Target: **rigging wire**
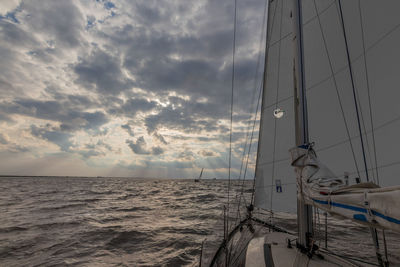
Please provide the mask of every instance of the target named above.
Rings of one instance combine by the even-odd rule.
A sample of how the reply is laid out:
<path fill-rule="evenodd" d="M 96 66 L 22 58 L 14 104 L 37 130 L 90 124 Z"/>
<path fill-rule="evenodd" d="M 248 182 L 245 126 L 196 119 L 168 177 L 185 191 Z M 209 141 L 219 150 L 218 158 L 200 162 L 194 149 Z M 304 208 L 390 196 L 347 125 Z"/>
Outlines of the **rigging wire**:
<path fill-rule="evenodd" d="M 251 135 L 251 137 L 248 150 L 247 159 L 244 172 L 241 190 L 238 206 L 238 215 L 239 213 L 240 205 L 241 201 L 241 197 L 243 196 L 244 185 L 247 169 L 250 155 L 251 149 L 251 147 L 253 140 L 255 128 L 258 113 L 259 105 L 261 97 L 262 90 L 262 86 L 260 87 L 259 94 L 257 104 L 256 112 L 253 124 Z"/>
<path fill-rule="evenodd" d="M 376 142 L 375 141 L 374 127 L 372 113 L 372 109 L 370 93 L 370 89 L 368 67 L 366 54 L 365 41 L 364 30 L 362 14 L 361 7 L 361 0 L 359 0 L 358 3 L 359 14 L 360 20 L 361 33 L 363 50 L 364 67 L 366 80 L 367 90 L 368 100 L 369 110 L 369 114 L 371 127 L 372 139 L 374 153 L 375 165 L 376 167 L 377 165 Z M 379 173 L 377 167 L 376 170 L 376 178 L 378 186 L 380 184 L 379 177 Z"/>
<path fill-rule="evenodd" d="M 345 43 L 347 59 L 351 81 L 352 86 L 353 98 L 356 111 L 358 127 L 360 136 L 360 142 L 361 144 L 364 163 L 364 165 L 366 172 L 366 180 L 369 181 L 368 170 L 366 159 L 364 144 L 363 138 L 360 121 L 360 115 L 359 113 L 355 87 L 352 66 L 349 51 L 347 38 L 342 9 L 341 0 L 338 0 L 338 4 L 343 35 Z"/>
<path fill-rule="evenodd" d="M 263 42 L 264 32 L 266 21 L 266 15 L 267 5 L 268 1 L 265 1 L 261 32 L 260 36 L 257 61 L 254 80 L 254 90 L 252 95 L 252 99 L 250 103 L 254 105 L 250 110 L 250 114 L 253 114 L 253 109 L 255 104 L 257 105 L 255 112 L 254 124 L 257 119 L 257 115 L 260 98 L 259 95 L 256 103 L 255 100 L 255 96 L 256 96 L 258 76 L 259 72 L 262 53 L 262 48 Z M 246 134 L 245 143 L 243 151 L 240 170 L 239 175 L 239 183 L 242 176 L 243 167 L 246 156 L 246 151 L 250 133 L 252 120 L 251 119 L 252 115 L 249 116 L 248 130 Z M 237 211 L 238 215 L 240 212 L 240 206 L 241 198 L 243 195 L 244 182 L 246 174 L 247 168 L 247 162 L 243 177 L 243 182 L 240 194 L 239 202 Z M 252 139 L 254 130 L 254 125 L 253 127 L 249 147 L 249 151 L 247 157 L 247 161 L 248 163 L 248 158 L 250 154 L 251 146 Z M 260 94 L 262 89 L 262 82 L 259 89 Z M 240 216 L 239 214 L 236 219 L 237 220 Z M 236 198 L 237 200 L 238 195 L 237 193 Z"/>
<path fill-rule="evenodd" d="M 232 60 L 232 68 L 231 89 L 231 96 L 230 117 L 230 135 L 229 156 L 229 162 L 228 175 L 228 179 L 227 210 L 227 217 L 225 218 L 227 221 L 227 225 L 226 230 L 229 231 L 229 220 L 227 220 L 229 217 L 230 192 L 231 180 L 231 172 L 232 150 L 232 136 L 233 114 L 233 99 L 234 95 L 235 67 L 235 61 L 236 39 L 236 29 L 237 7 L 237 0 L 235 0 L 234 3 L 234 20 L 233 39 Z"/>
<path fill-rule="evenodd" d="M 368 156 L 369 162 L 370 165 L 373 166 L 371 153 L 369 144 L 368 135 L 366 135 L 367 130 L 366 127 L 363 113 L 362 108 L 362 106 L 359 99 L 360 99 L 358 90 L 356 88 L 356 95 L 358 100 L 360 111 L 361 121 L 363 129 L 363 135 L 365 135 L 366 144 Z M 372 172 L 372 179 L 376 184 L 375 173 L 375 172 Z"/>
<path fill-rule="evenodd" d="M 255 116 L 253 121 L 253 125 L 251 133 L 251 138 L 249 144 L 246 163 L 243 178 L 240 195 L 239 194 L 239 199 L 237 207 L 237 213 L 236 217 L 235 224 L 240 217 L 240 206 L 242 197 L 244 198 L 243 194 L 244 188 L 245 177 L 246 177 L 248 163 L 250 155 L 254 132 L 256 122 L 258 113 L 259 106 L 262 90 L 262 82 L 259 88 L 259 92 L 255 112 Z M 262 25 L 259 43 L 259 47 L 258 51 L 259 51 L 256 68 L 254 80 L 254 88 L 257 89 L 257 78 L 259 71 L 262 53 L 262 47 L 264 34 L 264 30 L 266 26 L 266 13 L 268 5 L 268 0 L 266 0 L 264 6 Z M 249 121 L 249 125 L 248 130 L 246 134 L 245 145 L 243 151 L 239 176 L 239 184 L 241 178 L 243 165 L 246 157 L 246 150 L 251 127 L 251 115 Z M 253 91 L 252 99 L 251 103 L 254 103 L 255 93 L 257 90 Z M 251 109 L 251 114 L 254 109 Z M 236 200 L 238 196 L 236 193 Z M 246 202 L 246 199 L 243 200 Z"/>

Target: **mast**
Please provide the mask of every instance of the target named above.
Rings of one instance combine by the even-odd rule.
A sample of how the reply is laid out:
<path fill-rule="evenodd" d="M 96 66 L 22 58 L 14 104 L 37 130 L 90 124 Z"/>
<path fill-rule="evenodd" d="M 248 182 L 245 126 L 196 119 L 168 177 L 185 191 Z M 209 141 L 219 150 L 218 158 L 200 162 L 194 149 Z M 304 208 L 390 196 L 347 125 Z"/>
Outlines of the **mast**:
<path fill-rule="evenodd" d="M 301 0 L 294 0 L 293 24 L 294 30 L 294 63 L 294 81 L 295 87 L 294 86 L 295 124 L 296 145 L 299 146 L 309 144 L 308 121 L 305 80 L 304 69 L 304 59 L 303 40 Z M 305 204 L 301 196 L 302 192 L 298 192 L 297 203 L 298 236 L 298 243 L 303 248 L 309 248 L 310 244 L 310 239 L 313 235 L 312 214 L 312 207 Z M 301 176 L 300 170 L 296 169 L 297 176 Z"/>

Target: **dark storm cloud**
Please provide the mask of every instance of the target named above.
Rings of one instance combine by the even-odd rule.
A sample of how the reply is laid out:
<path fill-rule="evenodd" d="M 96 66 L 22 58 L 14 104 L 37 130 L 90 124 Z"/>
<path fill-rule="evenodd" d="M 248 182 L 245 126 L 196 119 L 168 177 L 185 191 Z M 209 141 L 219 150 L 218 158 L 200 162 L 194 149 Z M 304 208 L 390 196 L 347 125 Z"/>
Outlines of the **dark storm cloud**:
<path fill-rule="evenodd" d="M 49 125 L 38 127 L 34 125 L 31 125 L 31 134 L 36 137 L 46 140 L 55 144 L 60 147 L 61 150 L 66 152 L 70 151 L 70 149 L 73 145 L 72 141 L 70 139 L 73 137 L 72 134 L 63 132 L 58 130 L 50 125 Z"/>
<path fill-rule="evenodd" d="M 164 137 L 160 134 L 156 133 L 153 134 L 154 136 L 155 137 L 161 142 L 166 145 L 168 144 Z"/>
<path fill-rule="evenodd" d="M 130 99 L 119 105 L 114 105 L 111 109 L 110 107 L 109 112 L 110 114 L 119 115 L 123 115 L 130 118 L 134 117 L 138 111 L 144 112 L 149 111 L 157 107 L 157 103 L 155 101 L 151 101 L 141 98 L 130 98 Z"/>
<path fill-rule="evenodd" d="M 157 91 L 170 90 L 197 96 L 205 96 L 214 97 L 219 96 L 229 83 L 227 83 L 228 77 L 221 76 L 221 72 L 217 71 L 219 66 L 204 60 L 185 60 L 183 61 L 166 58 L 158 59 L 153 59 L 151 58 L 144 62 L 135 72 L 136 80 L 138 87 L 149 89 L 153 91 Z"/>
<path fill-rule="evenodd" d="M 47 34 L 52 39 L 56 39 L 56 46 L 62 45 L 62 47 L 69 48 L 78 46 L 82 44 L 82 37 L 81 35 L 85 25 L 85 21 L 83 16 L 73 2 L 67 1 L 37 0 L 35 1 L 27 1 L 20 4 L 20 9 L 26 11 L 21 19 L 24 23 L 28 25 L 35 31 Z"/>
<path fill-rule="evenodd" d="M 122 127 L 121 128 L 125 129 L 131 137 L 134 137 L 134 133 L 130 126 L 131 125 L 125 124 L 120 126 Z"/>
<path fill-rule="evenodd" d="M 37 40 L 28 32 L 20 27 L 20 25 L 4 20 L 0 20 L 0 37 L 2 41 L 10 45 L 20 47 L 30 47 L 35 46 L 39 44 Z"/>
<path fill-rule="evenodd" d="M 132 140 L 127 139 L 126 142 L 132 151 L 136 154 L 143 154 L 145 155 L 150 154 L 150 151 L 146 150 L 145 145 L 146 147 L 146 143 L 143 137 L 144 136 L 140 136 L 134 143 Z"/>
<path fill-rule="evenodd" d="M 79 61 L 73 68 L 74 72 L 78 75 L 77 83 L 90 90 L 95 90 L 102 94 L 110 95 L 112 94 L 117 95 L 121 92 L 132 87 L 133 85 L 132 81 L 123 74 L 121 70 L 121 65 L 120 58 L 116 56 L 113 56 L 100 49 L 95 49 L 88 57 L 82 58 Z"/>
<path fill-rule="evenodd" d="M 156 147 L 152 147 L 152 154 L 155 155 L 159 155 L 164 153 L 164 151 L 161 147 L 157 146 Z"/>
<path fill-rule="evenodd" d="M 31 99 L 17 99 L 12 102 L 4 102 L 0 103 L 0 111 L 6 112 L 8 114 L 19 114 L 32 117 L 60 122 L 61 124 L 61 130 L 66 131 L 74 131 L 79 129 L 98 130 L 99 127 L 108 122 L 106 114 L 100 111 L 92 112 L 79 111 L 84 108 L 81 104 L 76 105 L 72 102 L 68 101 L 57 101 L 53 100 L 43 101 Z M 83 99 L 80 97 L 74 98 L 77 102 L 77 99 Z"/>
<path fill-rule="evenodd" d="M 146 147 L 146 141 L 145 141 L 143 136 L 141 136 L 135 142 L 131 140 L 127 139 L 126 142 L 132 151 L 133 152 L 136 154 L 147 155 L 151 154 L 154 155 L 159 155 L 163 153 L 164 151 L 161 147 L 155 146 L 157 147 L 152 147 L 149 151 Z"/>
<path fill-rule="evenodd" d="M 131 10 L 137 23 L 113 28 L 113 31 L 105 34 L 105 38 L 114 44 L 125 48 L 123 65 L 135 78 L 134 86 L 159 94 L 164 94 L 168 91 L 173 91 L 193 97 L 207 97 L 210 103 L 215 105 L 216 110 L 207 109 L 214 112 L 213 116 L 227 114 L 229 101 L 226 97 L 230 89 L 231 74 L 232 40 L 233 36 L 232 25 L 232 4 L 208 2 L 203 5 L 194 13 L 190 13 L 192 5 L 181 3 L 156 3 L 152 1 L 140 1 L 134 3 Z M 254 86 L 255 65 L 257 55 L 252 47 L 244 56 L 236 57 L 236 67 L 238 76 L 236 80 L 237 93 L 241 96 L 248 96 Z M 250 1 L 244 8 L 252 10 L 243 17 L 239 17 L 238 25 L 241 25 L 242 20 L 246 20 L 246 26 L 249 22 L 260 20 L 252 12 L 260 13 L 260 1 Z M 248 41 L 249 35 L 255 42 L 257 38 L 249 31 L 242 31 L 238 43 L 238 51 L 240 51 L 241 39 Z M 206 22 L 196 17 L 205 15 L 210 16 L 211 22 Z M 172 21 L 176 15 L 183 17 L 179 23 Z M 199 21 L 199 24 L 190 24 L 194 21 Z M 246 102 L 243 108 L 249 106 Z M 187 27 L 190 31 L 184 31 Z"/>
<path fill-rule="evenodd" d="M 147 116 L 145 120 L 145 124 L 149 133 L 153 133 L 155 131 L 161 126 L 168 126 L 169 129 L 174 129 L 183 130 L 186 132 L 190 132 L 199 131 L 200 127 L 196 123 L 194 119 L 188 114 L 186 114 L 179 110 L 174 110 L 170 108 L 164 108 L 161 112 L 155 115 L 151 115 Z"/>
<path fill-rule="evenodd" d="M 207 132 L 216 131 L 223 133 L 229 130 L 226 126 L 219 124 L 218 119 L 225 118 L 221 108 L 216 104 L 199 103 L 190 101 L 187 101 L 178 107 L 168 106 L 161 109 L 159 113 L 148 115 L 145 119 L 145 124 L 148 132 L 152 133 L 163 127 L 182 131 L 187 133 L 200 132 L 204 131 Z M 222 114 L 217 114 L 219 109 Z"/>
<path fill-rule="evenodd" d="M 211 157 L 216 156 L 216 153 L 210 150 L 202 150 L 198 153 L 202 156 L 205 157 Z"/>

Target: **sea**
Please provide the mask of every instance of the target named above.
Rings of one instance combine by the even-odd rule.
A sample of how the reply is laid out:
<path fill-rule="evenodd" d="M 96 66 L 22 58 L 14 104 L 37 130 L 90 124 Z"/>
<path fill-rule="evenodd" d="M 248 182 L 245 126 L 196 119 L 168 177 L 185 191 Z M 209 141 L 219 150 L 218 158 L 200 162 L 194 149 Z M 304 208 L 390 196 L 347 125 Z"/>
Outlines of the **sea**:
<path fill-rule="evenodd" d="M 227 181 L 219 180 L 203 180 L 196 182 L 191 179 L 154 179 L 87 177 L 0 177 L 0 266 L 198 266 L 203 247 L 210 244 L 217 245 L 221 242 L 224 210 L 227 205 Z M 359 258 L 367 262 L 377 263 L 368 230 L 348 222 L 342 223 L 330 217 L 328 231 L 329 248 L 337 253 Z M 400 234 L 386 232 L 386 242 L 389 249 L 388 257 L 392 266 L 400 266 Z M 294 214 L 287 214 L 280 220 L 279 216 L 275 216 L 274 220 L 292 231 L 296 231 L 296 218 Z M 244 183 L 244 191 L 239 184 L 231 183 L 230 199 L 234 199 L 237 193 L 251 194 L 252 183 L 249 181 Z M 323 228 L 323 213 L 318 222 L 318 229 Z"/>

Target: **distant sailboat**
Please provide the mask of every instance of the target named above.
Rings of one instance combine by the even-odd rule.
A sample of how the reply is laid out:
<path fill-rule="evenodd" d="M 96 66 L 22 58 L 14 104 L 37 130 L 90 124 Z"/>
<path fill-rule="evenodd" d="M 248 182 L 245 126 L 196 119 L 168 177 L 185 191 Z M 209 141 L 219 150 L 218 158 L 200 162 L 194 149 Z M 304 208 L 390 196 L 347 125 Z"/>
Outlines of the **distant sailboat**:
<path fill-rule="evenodd" d="M 204 168 L 203 167 L 198 178 L 193 181 L 198 182 L 199 182 L 202 177 L 203 172 Z"/>
<path fill-rule="evenodd" d="M 363 262 L 354 257 L 339 256 L 317 246 L 316 221 L 317 208 L 343 219 L 349 219 L 359 225 L 369 228 L 373 246 L 379 266 L 389 266 L 386 247 L 385 230 L 400 232 L 400 187 L 398 182 L 391 186 L 381 187 L 378 178 L 378 169 L 396 165 L 400 162 L 378 165 L 377 156 L 369 152 L 376 151 L 374 131 L 398 121 L 395 113 L 400 114 L 397 102 L 384 94 L 397 95 L 399 66 L 400 18 L 394 11 L 400 9 L 400 1 L 359 1 L 267 0 L 268 16 L 260 125 L 255 175 L 254 189 L 245 216 L 235 215 L 227 204 L 224 219 L 224 240 L 207 265 L 212 266 L 359 266 L 371 266 L 376 264 Z M 296 211 L 296 204 L 290 199 L 297 200 L 297 234 L 291 233 L 275 224 L 273 204 L 279 204 L 285 210 Z M 391 116 L 392 120 L 380 120 L 380 128 L 374 125 L 369 90 L 362 95 L 360 91 L 368 86 L 375 87 L 374 100 L 383 108 L 392 103 L 388 111 L 377 110 L 380 116 Z M 393 141 L 380 142 L 388 149 L 383 154 L 390 154 L 394 157 L 398 156 L 398 138 L 399 126 L 386 136 L 393 137 Z M 352 169 L 354 178 L 358 181 L 363 177 L 364 182 L 348 185 L 348 172 L 343 176 L 336 176 L 317 156 L 317 151 L 319 156 L 337 171 Z M 370 121 L 362 117 L 361 107 L 369 111 Z M 384 173 L 385 177 L 395 177 L 397 173 L 393 171 Z M 367 53 L 374 61 L 375 65 L 367 64 Z M 342 6 L 347 7 L 346 23 L 343 16 Z M 269 213 L 269 222 L 258 218 Z M 389 139 L 380 131 L 380 139 Z M 347 39 L 350 35 L 353 39 L 351 44 Z M 360 85 L 356 89 L 354 78 Z M 306 88 L 306 82 L 314 86 Z M 350 52 L 358 53 L 351 57 Z M 286 157 L 289 150 L 291 157 Z M 294 178 L 292 165 L 295 170 Z"/>

